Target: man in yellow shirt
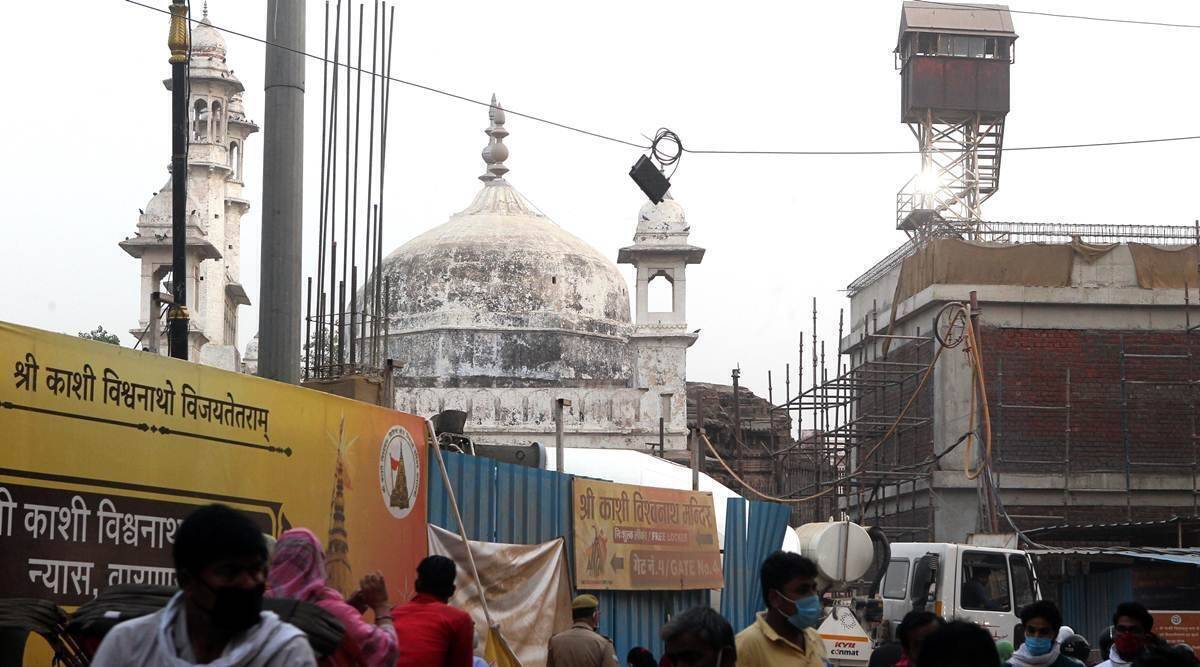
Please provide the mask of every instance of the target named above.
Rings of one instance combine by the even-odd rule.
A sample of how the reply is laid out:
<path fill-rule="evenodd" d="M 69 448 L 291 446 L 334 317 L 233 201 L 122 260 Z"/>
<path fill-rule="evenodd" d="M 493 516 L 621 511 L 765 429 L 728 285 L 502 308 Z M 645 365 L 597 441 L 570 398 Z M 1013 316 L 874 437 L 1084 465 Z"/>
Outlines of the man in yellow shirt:
<path fill-rule="evenodd" d="M 736 636 L 737 666 L 742 667 L 823 667 L 827 666 L 823 645 L 816 630 L 824 616 L 820 599 L 816 592 L 817 568 L 813 562 L 795 553 L 778 551 L 768 556 L 760 570 L 763 595 L 767 610 L 758 613 L 755 621 Z"/>

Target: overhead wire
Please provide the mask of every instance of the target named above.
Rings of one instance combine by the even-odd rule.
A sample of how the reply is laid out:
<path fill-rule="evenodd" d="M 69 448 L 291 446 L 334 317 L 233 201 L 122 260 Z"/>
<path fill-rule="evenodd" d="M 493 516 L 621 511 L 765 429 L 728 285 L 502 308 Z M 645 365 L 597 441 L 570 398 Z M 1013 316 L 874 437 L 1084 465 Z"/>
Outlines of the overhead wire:
<path fill-rule="evenodd" d="M 359 72 L 407 86 L 488 108 L 492 106 L 490 101 L 480 100 L 425 84 L 377 73 L 342 62 L 320 56 L 226 27 L 211 23 L 207 24 L 214 29 L 271 47 L 280 49 L 321 62 Z M 650 146 L 626 140 L 599 132 L 593 131 L 532 114 L 518 111 L 505 107 L 505 113 L 524 118 L 555 127 L 639 149 L 648 150 Z M 160 13 L 169 14 L 169 11 L 135 0 L 123 0 L 127 3 Z M 196 20 L 188 16 L 189 25 Z"/>
<path fill-rule="evenodd" d="M 1001 9 L 995 6 L 979 5 L 944 2 L 932 0 L 923 0 L 924 4 L 939 5 L 938 9 L 953 11 L 1005 11 L 1011 14 L 1028 15 L 1056 18 L 1097 22 L 1189 29 L 1200 29 L 1200 24 L 1192 24 L 1136 19 L 1128 19 L 1069 14 L 1034 10 L 1020 10 L 1007 7 Z"/>
<path fill-rule="evenodd" d="M 474 98 L 430 85 L 375 72 L 275 42 L 214 23 L 207 24 L 214 29 L 271 47 L 281 49 L 310 59 L 400 84 L 476 105 L 490 108 L 491 102 Z M 704 155 L 781 156 L 865 156 L 920 155 L 920 150 L 847 150 L 843 149 L 823 150 L 688 148 L 680 143 L 676 134 L 666 130 L 674 139 L 680 153 Z M 1200 139 L 1200 135 L 1182 135 L 1178 136 L 1128 139 L 1073 143 L 1006 147 L 1004 152 L 1062 150 L 1190 141 Z M 653 151 L 655 142 L 639 143 L 601 132 L 554 120 L 536 114 L 505 108 L 506 113 L 554 127 L 645 151 Z M 1167 26 L 1183 28 L 1200 28 L 1189 24 L 1172 24 L 1157 22 L 1113 19 L 1011 10 L 1014 13 L 1041 14 L 1054 17 Z M 122 0 L 127 3 L 163 14 L 171 12 L 136 0 Z M 189 15 L 188 19 L 189 29 L 196 20 Z M 995 9 L 986 7 L 971 7 L 972 10 Z"/>

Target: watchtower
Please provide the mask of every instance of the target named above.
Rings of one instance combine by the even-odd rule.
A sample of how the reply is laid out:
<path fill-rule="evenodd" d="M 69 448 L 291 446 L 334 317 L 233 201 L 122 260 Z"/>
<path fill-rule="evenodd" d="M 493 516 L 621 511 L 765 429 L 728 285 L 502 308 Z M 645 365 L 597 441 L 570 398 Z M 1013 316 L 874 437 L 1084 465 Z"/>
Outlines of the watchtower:
<path fill-rule="evenodd" d="M 922 170 L 907 182 L 897 196 L 897 227 L 914 237 L 938 232 L 969 236 L 982 225 L 981 205 L 998 190 L 1005 118 L 1010 108 L 1010 67 L 1014 61 L 1015 34 L 1009 10 L 1003 5 L 957 5 L 909 0 L 903 6 L 895 59 L 901 75 L 901 121 L 907 124 L 918 140 Z"/>

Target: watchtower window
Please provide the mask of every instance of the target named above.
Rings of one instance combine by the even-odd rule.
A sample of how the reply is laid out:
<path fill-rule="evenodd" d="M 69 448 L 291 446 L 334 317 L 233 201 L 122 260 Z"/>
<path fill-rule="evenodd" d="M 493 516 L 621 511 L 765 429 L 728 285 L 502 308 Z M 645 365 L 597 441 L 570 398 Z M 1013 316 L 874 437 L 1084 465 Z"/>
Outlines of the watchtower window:
<path fill-rule="evenodd" d="M 944 34 L 924 32 L 911 35 L 907 40 L 905 58 L 914 55 L 937 56 L 947 56 L 992 59 L 1011 59 L 1009 51 L 1010 39 L 990 37 L 976 35 Z"/>
<path fill-rule="evenodd" d="M 915 53 L 918 55 L 934 55 L 938 53 L 938 35 L 934 33 L 917 33 L 916 38 L 917 47 Z"/>
<path fill-rule="evenodd" d="M 651 276 L 647 285 L 647 311 L 654 313 L 669 313 L 674 312 L 674 286 L 671 277 L 664 271 L 658 271 Z"/>

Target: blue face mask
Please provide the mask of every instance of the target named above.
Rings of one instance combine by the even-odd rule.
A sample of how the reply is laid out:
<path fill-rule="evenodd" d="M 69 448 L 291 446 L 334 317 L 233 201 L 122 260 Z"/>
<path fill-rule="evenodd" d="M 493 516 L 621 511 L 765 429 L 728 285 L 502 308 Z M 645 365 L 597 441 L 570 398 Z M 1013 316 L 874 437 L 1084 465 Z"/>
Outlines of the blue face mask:
<path fill-rule="evenodd" d="M 1037 656 L 1041 656 L 1050 652 L 1053 647 L 1053 640 L 1049 638 L 1033 637 L 1025 637 L 1024 644 L 1030 655 Z"/>
<path fill-rule="evenodd" d="M 795 606 L 795 610 L 787 619 L 790 624 L 800 630 L 817 627 L 824 616 L 820 598 L 814 594 L 795 600 L 789 598 L 781 592 L 776 590 L 779 595 L 790 602 Z"/>

